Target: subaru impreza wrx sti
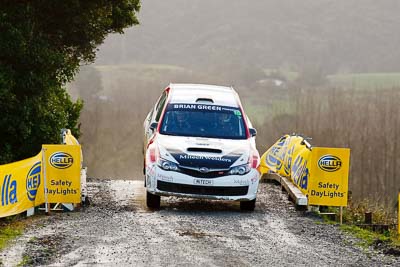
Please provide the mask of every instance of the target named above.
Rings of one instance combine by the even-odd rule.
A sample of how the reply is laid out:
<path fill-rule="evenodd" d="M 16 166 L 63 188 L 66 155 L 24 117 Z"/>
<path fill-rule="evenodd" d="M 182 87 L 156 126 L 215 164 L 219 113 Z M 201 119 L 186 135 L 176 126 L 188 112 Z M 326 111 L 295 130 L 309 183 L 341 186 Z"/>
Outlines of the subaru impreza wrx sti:
<path fill-rule="evenodd" d="M 170 84 L 163 92 L 154 107 L 147 116 L 144 123 L 145 136 L 144 141 L 144 168 L 147 206 L 151 208 L 160 208 L 160 196 L 172 196 L 240 201 L 240 207 L 244 210 L 254 210 L 260 174 L 257 169 L 260 159 L 255 143 L 256 130 L 252 126 L 250 121 L 244 112 L 238 95 L 233 88 L 211 85 L 189 84 Z"/>

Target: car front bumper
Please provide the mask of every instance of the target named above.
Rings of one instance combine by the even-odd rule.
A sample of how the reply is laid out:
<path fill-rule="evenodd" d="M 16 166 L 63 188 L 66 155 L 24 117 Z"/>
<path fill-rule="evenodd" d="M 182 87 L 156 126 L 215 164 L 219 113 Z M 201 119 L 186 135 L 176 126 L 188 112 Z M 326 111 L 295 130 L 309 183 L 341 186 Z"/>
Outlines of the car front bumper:
<path fill-rule="evenodd" d="M 213 178 L 199 178 L 178 172 L 162 170 L 158 165 L 154 164 L 146 167 L 146 183 L 147 191 L 153 194 L 164 196 L 173 196 L 193 198 L 229 200 L 238 201 L 245 201 L 254 200 L 256 196 L 260 177 L 260 173 L 255 169 L 244 175 L 232 175 Z"/>

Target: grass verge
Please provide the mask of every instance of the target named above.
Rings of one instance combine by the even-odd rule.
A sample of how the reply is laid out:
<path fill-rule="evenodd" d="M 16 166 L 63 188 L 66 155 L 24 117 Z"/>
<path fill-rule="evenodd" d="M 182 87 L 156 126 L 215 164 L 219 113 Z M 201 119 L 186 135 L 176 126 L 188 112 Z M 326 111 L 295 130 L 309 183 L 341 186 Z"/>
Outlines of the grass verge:
<path fill-rule="evenodd" d="M 373 205 L 365 200 L 357 203 L 350 203 L 349 207 L 344 210 L 343 218 L 344 224 L 339 226 L 341 230 L 357 238 L 360 241 L 356 244 L 365 249 L 371 247 L 381 250 L 383 253 L 393 255 L 400 256 L 400 236 L 398 233 L 395 221 L 394 214 L 381 206 Z M 363 228 L 357 225 L 364 224 L 364 214 L 368 211 L 373 213 L 373 223 L 378 224 L 384 224 L 389 226 L 389 230 L 382 233 L 375 232 L 369 229 Z M 337 224 L 337 220 L 332 220 L 329 216 L 323 215 L 319 215 L 323 218 L 323 222 L 329 224 Z M 325 207 L 325 212 L 329 212 L 339 214 L 338 208 L 332 207 Z M 337 215 L 335 219 L 339 219 Z"/>
<path fill-rule="evenodd" d="M 25 223 L 14 218 L 11 218 L 0 222 L 0 250 L 2 250 L 8 245 L 10 241 L 21 235 L 25 226 Z"/>
<path fill-rule="evenodd" d="M 355 225 L 341 225 L 340 227 L 343 231 L 351 234 L 359 239 L 361 241 L 357 244 L 364 248 L 366 248 L 382 242 L 387 243 L 391 241 L 390 238 L 390 233 L 380 234 L 371 231 L 366 229 L 363 229 Z"/>

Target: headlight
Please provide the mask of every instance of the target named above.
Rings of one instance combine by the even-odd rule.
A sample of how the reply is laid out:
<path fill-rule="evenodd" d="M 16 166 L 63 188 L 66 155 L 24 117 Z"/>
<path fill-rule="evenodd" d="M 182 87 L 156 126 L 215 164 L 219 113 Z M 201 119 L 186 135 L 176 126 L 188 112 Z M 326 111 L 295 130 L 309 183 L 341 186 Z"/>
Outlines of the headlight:
<path fill-rule="evenodd" d="M 229 172 L 230 175 L 243 175 L 249 173 L 251 169 L 248 164 L 244 164 L 246 165 L 242 165 L 231 168 Z"/>
<path fill-rule="evenodd" d="M 162 168 L 163 170 L 170 171 L 179 171 L 179 168 L 177 164 L 173 162 L 166 160 L 163 159 L 159 159 L 158 162 L 158 166 Z"/>

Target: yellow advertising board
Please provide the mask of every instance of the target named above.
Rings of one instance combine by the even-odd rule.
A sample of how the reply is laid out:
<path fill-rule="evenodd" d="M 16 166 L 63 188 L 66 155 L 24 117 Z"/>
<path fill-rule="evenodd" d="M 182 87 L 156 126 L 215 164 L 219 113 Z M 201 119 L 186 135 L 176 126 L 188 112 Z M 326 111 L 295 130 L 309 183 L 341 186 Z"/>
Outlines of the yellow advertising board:
<path fill-rule="evenodd" d="M 81 150 L 80 145 L 43 145 L 43 150 L 45 162 L 46 163 L 43 167 L 47 176 L 45 176 L 47 186 L 45 192 L 49 203 L 81 203 L 81 197 L 80 171 L 81 165 Z"/>
<path fill-rule="evenodd" d="M 310 205 L 341 206 L 347 206 L 348 194 L 348 179 L 350 155 L 350 149 L 346 148 L 335 148 L 313 147 L 312 152 L 312 156 L 310 168 L 311 177 L 309 181 L 308 194 L 308 200 Z"/>
<path fill-rule="evenodd" d="M 347 206 L 348 192 L 348 181 L 349 165 L 350 149 L 344 148 L 333 148 L 311 147 L 302 136 L 295 135 L 284 135 L 271 147 L 262 155 L 259 170 L 262 174 L 272 172 L 288 178 L 307 196 L 309 205 L 340 206 Z"/>
<path fill-rule="evenodd" d="M 42 175 L 41 165 L 42 153 L 39 154 L 31 158 L 16 162 L 10 163 L 11 164 L 0 165 L 0 176 L 1 196 L 0 217 L 4 217 L 21 213 L 31 208 L 44 203 L 44 185 Z"/>
<path fill-rule="evenodd" d="M 285 177 L 288 177 L 304 194 L 308 194 L 308 181 L 310 177 L 309 165 L 311 158 L 311 150 L 304 142 L 304 138 L 296 135 L 284 135 L 269 149 L 262 155 L 259 170 L 262 173 L 273 172 Z"/>

